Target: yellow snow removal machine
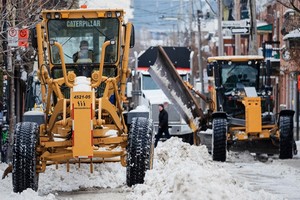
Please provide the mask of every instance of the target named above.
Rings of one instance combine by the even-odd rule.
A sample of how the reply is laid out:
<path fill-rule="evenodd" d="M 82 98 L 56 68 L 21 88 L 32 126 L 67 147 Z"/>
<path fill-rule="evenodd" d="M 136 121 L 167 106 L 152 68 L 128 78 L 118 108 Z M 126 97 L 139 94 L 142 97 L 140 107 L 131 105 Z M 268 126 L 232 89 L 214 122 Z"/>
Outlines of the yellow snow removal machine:
<path fill-rule="evenodd" d="M 45 172 L 47 165 L 65 164 L 68 172 L 72 163 L 90 163 L 90 172 L 93 173 L 93 163 L 114 162 L 120 162 L 126 169 L 127 185 L 131 186 L 143 182 L 146 170 L 151 169 L 153 156 L 153 142 L 152 122 L 145 118 L 139 117 L 133 118 L 130 128 L 127 128 L 123 114 L 123 104 L 126 99 L 125 93 L 127 77 L 131 74 L 128 65 L 129 49 L 134 46 L 134 29 L 132 23 L 124 23 L 124 11 L 120 9 L 81 9 L 69 10 L 46 10 L 42 12 L 42 21 L 38 23 L 34 31 L 32 44 L 37 50 L 39 68 L 38 73 L 42 88 L 43 111 L 29 111 L 24 114 L 23 121 L 17 124 L 14 133 L 13 160 L 13 192 L 21 192 L 28 188 L 37 190 L 39 173 Z"/>
<path fill-rule="evenodd" d="M 205 97 L 181 79 L 167 55 L 161 47 L 159 48 L 158 58 L 155 65 L 150 68 L 149 72 L 153 78 L 172 102 L 194 132 L 194 138 L 195 144 L 200 133 L 212 129 L 211 140 L 210 144 L 206 144 L 210 150 L 214 161 L 226 161 L 227 150 L 245 151 L 244 150 L 256 153 L 275 154 L 279 154 L 279 159 L 285 159 L 292 158 L 297 152 L 295 142 L 293 136 L 293 110 L 282 110 L 278 113 L 273 113 L 274 107 L 273 88 L 271 84 L 271 69 L 269 63 L 265 61 L 264 57 L 255 55 L 239 56 L 229 56 L 209 57 L 207 69 L 209 80 L 209 97 Z M 194 97 L 196 94 L 209 105 L 207 111 L 203 111 L 199 103 Z"/>

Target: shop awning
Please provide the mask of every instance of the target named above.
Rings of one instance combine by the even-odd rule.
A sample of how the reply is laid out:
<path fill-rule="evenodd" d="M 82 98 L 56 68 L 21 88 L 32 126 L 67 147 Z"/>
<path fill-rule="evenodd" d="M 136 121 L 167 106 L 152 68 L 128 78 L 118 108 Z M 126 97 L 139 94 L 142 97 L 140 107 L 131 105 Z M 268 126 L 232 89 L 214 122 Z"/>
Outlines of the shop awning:
<path fill-rule="evenodd" d="M 273 29 L 272 24 L 269 24 L 265 25 L 257 26 L 257 32 L 260 33 L 272 33 L 272 27 Z"/>

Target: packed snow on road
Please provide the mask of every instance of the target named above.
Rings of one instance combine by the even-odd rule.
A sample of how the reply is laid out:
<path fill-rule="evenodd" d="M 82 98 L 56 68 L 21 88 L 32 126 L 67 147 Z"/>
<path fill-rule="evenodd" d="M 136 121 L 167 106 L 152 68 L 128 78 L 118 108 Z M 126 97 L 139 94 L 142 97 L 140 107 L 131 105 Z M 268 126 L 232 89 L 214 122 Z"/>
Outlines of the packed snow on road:
<path fill-rule="evenodd" d="M 227 162 L 222 163 L 213 161 L 205 146 L 192 146 L 183 142 L 177 138 L 171 138 L 165 142 L 159 143 L 155 151 L 153 169 L 146 173 L 145 183 L 134 186 L 130 188 L 126 186 L 126 168 L 117 163 L 94 164 L 94 174 L 89 172 L 91 166 L 82 164 L 80 168 L 76 165 L 70 165 L 70 172 L 66 172 L 66 165 L 60 165 L 56 171 L 55 166 L 47 167 L 45 173 L 40 174 L 39 179 L 39 190 L 36 192 L 30 189 L 18 194 L 12 192 L 12 175 L 10 174 L 6 178 L 1 180 L 0 189 L 0 193 L 1 199 L 12 199 L 33 200 L 46 199 L 50 200 L 55 199 L 97 199 L 106 198 L 119 200 L 123 199 L 127 200 L 154 199 L 164 200 L 175 199 L 216 199 L 261 200 L 300 199 L 300 156 L 298 155 L 292 159 L 286 160 L 279 160 L 277 156 L 270 157 L 264 162 L 257 160 L 255 156 L 249 153 L 237 153 L 229 152 Z M 0 173 L 2 174 L 8 164 L 1 163 L 0 166 Z M 299 150 L 300 142 L 297 142 Z"/>

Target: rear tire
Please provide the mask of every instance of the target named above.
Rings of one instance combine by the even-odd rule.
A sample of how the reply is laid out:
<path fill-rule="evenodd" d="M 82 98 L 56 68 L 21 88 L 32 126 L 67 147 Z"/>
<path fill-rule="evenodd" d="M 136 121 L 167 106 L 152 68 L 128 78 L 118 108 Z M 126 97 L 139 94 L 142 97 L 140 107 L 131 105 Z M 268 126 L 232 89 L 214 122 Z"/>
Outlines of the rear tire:
<path fill-rule="evenodd" d="M 154 145 L 153 142 L 152 125 L 151 121 L 145 118 L 134 118 L 132 122 L 128 138 L 127 151 L 127 165 L 126 172 L 127 170 L 126 179 L 127 185 L 130 186 L 137 184 L 143 184 L 146 170 L 152 169 Z"/>
<path fill-rule="evenodd" d="M 12 173 L 13 189 L 14 192 L 19 193 L 28 188 L 30 188 L 37 192 L 38 186 L 38 174 L 36 171 L 37 160 L 36 151 L 36 147 L 38 143 L 39 137 L 39 131 L 38 124 L 33 122 L 22 122 L 17 124 L 14 134 L 13 157 L 13 169 Z"/>
<path fill-rule="evenodd" d="M 218 161 L 225 162 L 226 160 L 227 139 L 227 122 L 225 118 L 214 118 L 213 121 L 213 126 L 212 145 L 212 156 L 214 161 Z"/>
<path fill-rule="evenodd" d="M 294 147 L 293 130 L 293 117 L 289 116 L 282 115 L 279 119 L 279 124 L 280 138 L 279 157 L 281 159 L 289 159 L 293 158 Z"/>

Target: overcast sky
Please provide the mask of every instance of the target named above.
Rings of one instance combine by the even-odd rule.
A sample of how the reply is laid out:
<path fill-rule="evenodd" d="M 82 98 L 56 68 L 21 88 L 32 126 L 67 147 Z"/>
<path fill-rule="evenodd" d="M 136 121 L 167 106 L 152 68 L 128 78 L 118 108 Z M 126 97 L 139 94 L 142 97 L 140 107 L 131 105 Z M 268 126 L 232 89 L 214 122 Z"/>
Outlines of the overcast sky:
<path fill-rule="evenodd" d="M 130 0 L 80 0 L 80 5 L 85 3 L 86 5 L 87 3 L 88 8 L 110 8 L 114 9 L 118 8 L 119 9 L 123 9 L 126 11 L 126 15 L 125 19 L 132 18 L 132 9 L 130 9 Z"/>

